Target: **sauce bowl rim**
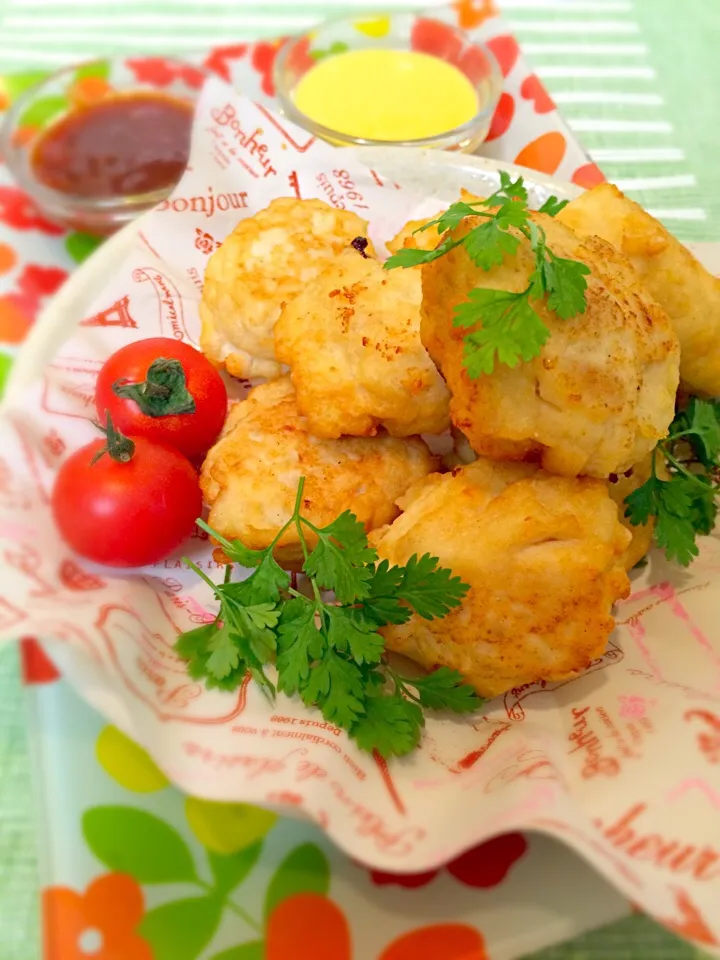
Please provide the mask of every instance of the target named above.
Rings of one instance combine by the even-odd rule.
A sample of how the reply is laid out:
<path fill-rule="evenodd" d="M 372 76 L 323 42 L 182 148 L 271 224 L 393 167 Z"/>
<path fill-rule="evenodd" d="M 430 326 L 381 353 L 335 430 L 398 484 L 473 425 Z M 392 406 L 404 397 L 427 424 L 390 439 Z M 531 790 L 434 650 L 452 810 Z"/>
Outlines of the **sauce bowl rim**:
<path fill-rule="evenodd" d="M 460 140 L 465 136 L 471 135 L 480 124 L 491 120 L 499 101 L 503 85 L 503 74 L 497 59 L 490 48 L 482 41 L 474 39 L 470 33 L 432 16 L 433 7 L 426 10 L 406 11 L 369 10 L 353 14 L 344 14 L 328 18 L 306 30 L 286 38 L 277 52 L 273 65 L 273 82 L 276 97 L 284 116 L 312 134 L 337 145 L 346 146 L 438 147 L 448 140 Z M 292 98 L 292 91 L 287 89 L 284 78 L 288 60 L 292 53 L 303 40 L 312 38 L 319 30 L 346 23 L 350 25 L 387 17 L 394 21 L 412 21 L 421 18 L 433 20 L 452 32 L 467 45 L 481 50 L 491 68 L 488 78 L 491 94 L 486 104 L 475 113 L 473 117 L 461 124 L 429 137 L 400 140 L 367 139 L 346 134 L 319 123 L 298 109 Z"/>
<path fill-rule="evenodd" d="M 135 56 L 125 55 L 95 57 L 70 64 L 49 73 L 18 96 L 0 122 L 0 153 L 17 185 L 40 206 L 55 216 L 63 218 L 86 214 L 118 216 L 120 222 L 135 216 L 138 211 L 154 206 L 169 196 L 176 184 L 143 193 L 111 196 L 98 198 L 86 197 L 57 190 L 43 183 L 33 172 L 31 164 L 27 162 L 27 152 L 23 146 L 13 142 L 14 135 L 19 126 L 19 119 L 27 108 L 41 95 L 44 88 L 76 73 L 79 69 L 100 64 L 124 63 L 128 60 L 156 59 L 152 54 Z M 112 92 L 111 97 L 122 98 L 153 91 L 139 80 L 135 89 L 130 84 L 126 89 Z M 200 70 L 208 78 L 211 74 L 202 66 L 173 56 L 162 56 L 164 63 Z M 75 109 L 71 104 L 69 109 L 58 115 L 47 128 L 71 114 Z M 173 94 L 156 87 L 155 93 L 172 98 Z"/>

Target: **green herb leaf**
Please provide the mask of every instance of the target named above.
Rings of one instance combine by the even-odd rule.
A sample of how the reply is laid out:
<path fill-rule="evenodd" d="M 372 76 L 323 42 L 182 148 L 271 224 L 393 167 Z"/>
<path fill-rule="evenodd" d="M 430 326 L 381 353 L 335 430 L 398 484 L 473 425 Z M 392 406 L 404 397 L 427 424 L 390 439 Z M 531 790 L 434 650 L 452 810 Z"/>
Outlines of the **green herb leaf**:
<path fill-rule="evenodd" d="M 720 405 L 715 401 L 706 401 L 695 398 L 691 398 L 687 410 L 676 421 L 677 432 L 688 431 L 688 438 L 699 461 L 707 467 L 714 467 L 720 455 L 720 423 L 718 418 L 720 411 Z"/>
<path fill-rule="evenodd" d="M 469 589 L 468 585 L 446 568 L 440 567 L 438 559 L 426 554 L 419 558 L 413 555 L 402 570 L 402 578 L 397 590 L 399 598 L 410 606 L 420 616 L 425 619 L 440 618 L 459 605 Z"/>
<path fill-rule="evenodd" d="M 197 526 L 210 535 L 220 546 L 225 554 L 231 562 L 235 562 L 245 567 L 253 568 L 259 566 L 268 551 L 250 549 L 239 540 L 229 540 L 214 530 L 203 519 L 197 519 Z"/>
<path fill-rule="evenodd" d="M 453 322 L 456 327 L 479 327 L 464 336 L 464 364 L 469 376 L 474 380 L 484 374 L 492 373 L 497 362 L 513 368 L 522 361 L 529 361 L 539 354 L 550 334 L 548 329 L 530 305 L 526 292 L 512 293 L 504 291 L 478 288 L 470 291 L 467 300 L 456 307 Z"/>
<path fill-rule="evenodd" d="M 466 684 L 459 673 L 446 667 L 441 667 L 426 676 L 412 679 L 403 677 L 399 678 L 405 686 L 410 686 L 415 688 L 418 698 L 423 706 L 435 710 L 447 709 L 459 713 L 475 712 L 484 702 L 470 686 Z"/>
<path fill-rule="evenodd" d="M 548 295 L 547 306 L 563 319 L 568 319 L 585 312 L 586 307 L 585 292 L 587 287 L 586 276 L 590 274 L 590 269 L 582 262 L 557 257 L 548 251 L 548 258 L 542 260 L 541 273 L 543 286 Z"/>
<path fill-rule="evenodd" d="M 387 560 L 383 560 L 376 564 L 371 578 L 368 582 L 368 595 L 362 602 L 362 607 L 353 611 L 354 615 L 381 626 L 387 623 L 400 624 L 407 622 L 412 614 L 410 608 L 404 605 L 398 593 L 398 589 L 403 581 L 403 569 L 396 566 L 391 566 Z"/>
<path fill-rule="evenodd" d="M 488 221 L 469 233 L 465 239 L 464 246 L 472 260 L 482 269 L 487 270 L 502 263 L 506 255 L 513 255 L 516 251 L 520 242 L 519 238 L 508 232 L 502 227 L 497 219 Z"/>
<path fill-rule="evenodd" d="M 403 247 L 386 260 L 383 266 L 388 270 L 397 267 L 409 268 L 434 261 L 461 244 L 462 240 L 454 240 L 448 237 L 434 249 L 429 251 L 408 247 Z M 433 226 L 430 222 L 427 227 Z"/>
<path fill-rule="evenodd" d="M 656 519 L 655 537 L 659 546 L 665 549 L 668 559 L 675 559 L 682 565 L 688 565 L 698 552 L 695 542 L 695 532 L 691 518 L 694 489 L 693 481 L 686 477 L 678 476 L 667 482 L 656 479 L 654 497 L 657 510 Z"/>
<path fill-rule="evenodd" d="M 552 194 L 543 204 L 537 212 L 554 217 L 566 207 L 569 201 L 567 200 L 560 200 Z"/>
<path fill-rule="evenodd" d="M 367 751 L 377 751 L 382 757 L 401 756 L 408 754 L 417 746 L 424 724 L 423 713 L 419 706 L 398 694 L 372 697 L 368 699 L 365 715 L 355 723 L 351 732 L 361 748 Z"/>
<path fill-rule="evenodd" d="M 308 706 L 318 706 L 327 721 L 348 729 L 365 711 L 365 689 L 362 674 L 356 664 L 340 657 L 333 650 L 326 650 L 321 660 L 316 663 L 300 691 L 304 703 Z"/>
<path fill-rule="evenodd" d="M 209 673 L 219 679 L 223 679 L 232 671 L 240 668 L 240 653 L 236 640 L 236 636 L 230 628 L 230 624 L 226 622 L 215 632 L 208 644 L 210 655 L 207 660 L 206 667 Z"/>
<path fill-rule="evenodd" d="M 633 525 L 644 525 L 651 517 L 655 517 L 655 541 L 665 552 L 668 559 L 676 561 L 683 566 L 687 566 L 699 552 L 695 542 L 696 530 L 692 515 L 694 492 L 693 481 L 685 477 L 677 476 L 668 481 L 660 480 L 654 474 L 645 483 L 626 498 L 626 515 Z"/>
<path fill-rule="evenodd" d="M 244 602 L 250 604 L 275 603 L 290 584 L 290 578 L 287 572 L 283 570 L 275 560 L 271 552 L 265 552 L 260 562 L 251 576 L 242 582 Z"/>
<path fill-rule="evenodd" d="M 500 174 L 501 189 L 485 201 L 489 206 L 496 197 L 504 197 L 522 201 L 527 204 L 528 198 L 528 193 L 524 183 L 524 177 L 518 176 L 514 181 L 508 172 L 501 169 Z"/>
<path fill-rule="evenodd" d="M 222 691 L 231 692 L 237 690 L 250 674 L 252 677 L 252 671 L 249 671 L 245 662 L 241 661 L 236 669 L 230 671 L 225 677 L 219 678 L 210 673 L 206 670 L 204 675 L 191 674 L 189 669 L 188 672 L 194 679 L 205 679 L 205 684 L 208 689 L 217 689 Z"/>
<path fill-rule="evenodd" d="M 210 642 L 219 629 L 217 621 L 213 621 L 181 634 L 175 646 L 175 650 L 182 659 L 191 660 L 204 655 Z"/>
<path fill-rule="evenodd" d="M 364 526 L 347 510 L 325 528 L 313 528 L 318 537 L 318 543 L 303 566 L 304 573 L 316 580 L 321 587 L 335 592 L 337 599 L 342 603 L 351 603 L 366 596 L 368 591 L 367 583 L 373 573 L 367 565 L 373 563 L 377 556 L 376 552 L 369 547 Z"/>
<path fill-rule="evenodd" d="M 474 263 L 483 270 L 491 270 L 516 253 L 523 237 L 529 240 L 536 261 L 525 290 L 518 293 L 492 289 L 476 288 L 469 292 L 468 300 L 455 308 L 454 325 L 468 329 L 464 337 L 463 363 L 471 379 L 492 373 L 497 363 L 514 367 L 539 355 L 550 334 L 549 330 L 532 302 L 547 298 L 547 307 L 564 320 L 585 312 L 588 267 L 583 263 L 555 256 L 547 245 L 545 233 L 540 224 L 533 221 L 528 205 L 528 195 L 522 176 L 514 180 L 506 171 L 500 171 L 500 190 L 484 200 L 468 203 L 461 201 L 453 204 L 442 214 L 419 229 L 457 230 L 468 217 L 484 219 L 459 238 L 448 233 L 435 250 L 428 252 L 405 249 L 386 261 L 386 268 L 414 266 L 431 262 L 461 244 Z M 551 195 L 539 211 L 554 217 L 567 203 Z"/>
<path fill-rule="evenodd" d="M 299 694 L 306 705 L 318 707 L 327 721 L 346 729 L 370 749 L 377 749 L 385 755 L 407 753 L 418 741 L 423 720 L 417 701 L 461 711 L 480 704 L 473 691 L 442 672 L 437 680 L 404 682 L 384 662 L 384 640 L 379 630 L 388 623 L 404 623 L 415 613 L 425 618 L 441 617 L 459 604 L 469 587 L 430 556 L 412 557 L 405 566 L 391 567 L 387 561 L 378 562 L 376 551 L 369 546 L 364 527 L 349 510 L 321 529 L 300 514 L 303 485 L 301 481 L 292 518 L 279 530 L 275 540 L 264 551 L 247 551 L 255 568 L 245 580 L 232 581 L 232 567 L 228 566 L 224 583 L 214 584 L 201 569 L 186 561 L 211 588 L 219 602 L 218 618 L 178 637 L 176 652 L 187 661 L 188 674 L 211 688 L 234 691 L 250 674 L 272 700 L 276 692 L 263 667 L 275 658 L 278 690 L 289 696 Z M 300 541 L 307 549 L 306 530 L 318 538 L 304 565 L 313 597 L 299 593 L 272 556 L 273 549 L 282 534 L 293 525 Z M 207 531 L 230 556 L 243 557 L 247 550 L 240 541 L 227 541 L 205 524 Z M 335 603 L 323 599 L 323 589 L 335 590 Z M 391 679 L 396 691 L 389 695 L 384 691 Z"/>
<path fill-rule="evenodd" d="M 328 634 L 328 642 L 335 651 L 342 653 L 349 653 L 356 664 L 375 664 L 380 662 L 384 651 L 384 641 L 373 623 L 364 618 L 355 615 L 356 611 L 346 607 L 327 607 L 327 614 L 329 623 Z"/>
<path fill-rule="evenodd" d="M 465 218 L 473 216 L 477 216 L 479 212 L 478 208 L 485 205 L 482 203 L 471 205 L 463 201 L 458 201 L 453 204 L 437 218 L 423 225 L 416 230 L 415 233 L 422 232 L 436 226 L 439 234 L 454 229 L 460 225 Z"/>
<path fill-rule="evenodd" d="M 494 221 L 504 232 L 512 227 L 523 228 L 527 226 L 529 222 L 530 212 L 526 202 L 522 200 L 514 198 L 502 200 L 494 215 Z"/>
<path fill-rule="evenodd" d="M 704 494 L 699 485 L 694 485 L 692 501 L 690 509 L 690 518 L 697 535 L 709 535 L 714 529 L 718 511 L 718 505 L 715 497 L 717 491 L 713 489 L 711 480 L 706 477 L 698 477 L 707 488 Z"/>
<path fill-rule="evenodd" d="M 719 488 L 716 479 L 720 466 L 720 405 L 717 401 L 692 398 L 686 409 L 678 411 L 670 427 L 667 438 L 658 445 L 654 455 L 651 476 L 645 483 L 626 498 L 626 516 L 634 525 L 642 525 L 655 518 L 655 541 L 665 552 L 667 558 L 686 567 L 698 555 L 697 536 L 712 533 L 718 512 L 717 497 Z M 657 475 L 657 459 L 662 456 L 667 460 L 669 479 L 660 479 Z"/>
<path fill-rule="evenodd" d="M 312 664 L 322 657 L 327 645 L 326 639 L 316 623 L 315 607 L 309 602 L 296 599 L 289 602 L 284 610 L 279 630 L 277 666 L 278 672 L 278 689 L 289 695 L 297 693 L 308 681 Z"/>

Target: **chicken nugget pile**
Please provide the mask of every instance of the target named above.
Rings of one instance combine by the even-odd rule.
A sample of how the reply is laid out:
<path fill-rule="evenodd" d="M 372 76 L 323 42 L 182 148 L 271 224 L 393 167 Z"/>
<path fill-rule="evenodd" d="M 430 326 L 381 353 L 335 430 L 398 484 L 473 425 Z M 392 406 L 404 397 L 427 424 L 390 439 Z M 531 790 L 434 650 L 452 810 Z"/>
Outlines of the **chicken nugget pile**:
<path fill-rule="evenodd" d="M 501 190 L 486 201 L 469 193 L 429 225 L 413 220 L 386 242 L 392 256 L 384 263 L 368 241 L 366 222 L 317 200 L 280 199 L 236 228 L 209 260 L 201 308 L 203 351 L 232 377 L 265 379 L 231 409 L 223 432 L 202 466 L 201 481 L 212 529 L 257 551 L 271 547 L 285 569 L 300 569 L 304 550 L 293 527 L 276 539 L 292 514 L 298 482 L 304 477 L 302 512 L 320 527 L 348 509 L 362 522 L 381 561 L 401 565 L 429 553 L 470 587 L 460 606 L 441 619 L 411 618 L 382 628 L 387 648 L 431 670 L 444 666 L 457 670 L 482 697 L 494 697 L 523 684 L 575 677 L 601 656 L 614 625 L 612 606 L 630 592 L 628 572 L 651 548 L 654 513 L 643 500 L 668 479 L 661 447 L 675 421 L 678 386 L 706 395 L 720 394 L 720 284 L 648 214 L 606 184 L 565 205 L 552 198 L 537 212 L 530 212 L 522 183 L 503 175 Z"/>

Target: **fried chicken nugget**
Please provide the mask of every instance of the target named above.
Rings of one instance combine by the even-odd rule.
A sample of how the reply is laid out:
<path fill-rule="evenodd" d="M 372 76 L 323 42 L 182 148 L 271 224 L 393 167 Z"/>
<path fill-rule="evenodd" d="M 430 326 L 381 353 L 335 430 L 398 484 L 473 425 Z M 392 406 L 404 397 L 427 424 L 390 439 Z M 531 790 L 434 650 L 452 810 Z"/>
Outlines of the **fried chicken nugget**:
<path fill-rule="evenodd" d="M 302 514 L 317 526 L 325 526 L 346 510 L 351 510 L 369 531 L 391 521 L 397 514 L 396 501 L 406 489 L 435 468 L 437 462 L 420 439 L 401 440 L 388 437 L 368 439 L 321 440 L 309 434 L 307 421 L 299 414 L 289 377 L 256 387 L 232 408 L 220 439 L 210 450 L 201 470 L 201 489 L 210 509 L 209 524 L 227 538 L 238 538 L 253 550 L 266 548 L 292 514 L 298 483 L 305 476 Z M 275 554 L 279 562 L 299 567 L 303 554 L 295 528 L 284 533 Z M 313 534 L 307 533 L 308 542 L 313 545 Z"/>
<path fill-rule="evenodd" d="M 282 374 L 282 367 L 275 358 L 273 330 L 283 306 L 294 298 L 344 249 L 357 237 L 366 235 L 368 224 L 354 213 L 336 209 L 321 200 L 279 198 L 255 215 L 242 221 L 213 254 L 208 263 L 200 308 L 202 350 L 213 363 L 225 367 L 231 375 L 247 378 L 274 378 Z"/>
<path fill-rule="evenodd" d="M 573 201 L 558 215 L 558 219 L 581 234 L 595 235 L 611 243 L 633 263 L 648 293 L 665 309 L 678 336 L 681 350 L 680 369 L 681 380 L 691 392 L 714 396 L 720 395 L 720 280 L 709 273 L 696 258 L 653 217 L 612 184 L 601 184 L 589 190 Z"/>
<path fill-rule="evenodd" d="M 624 501 L 628 495 L 638 488 L 648 480 L 651 472 L 652 453 L 625 474 L 611 476 L 607 481 L 609 494 L 618 507 L 618 517 L 625 528 L 629 531 L 631 538 L 623 556 L 623 565 L 628 572 L 648 553 L 653 544 L 654 522 L 652 518 L 643 526 L 635 526 L 625 516 L 626 505 Z M 453 450 L 442 458 L 443 465 L 449 469 L 470 464 L 478 459 L 463 433 L 452 427 Z M 658 475 L 666 476 L 658 463 Z"/>
<path fill-rule="evenodd" d="M 405 564 L 412 555 L 430 553 L 472 587 L 460 606 L 441 619 L 425 620 L 414 614 L 407 623 L 382 628 L 388 649 L 409 657 L 428 669 L 443 665 L 458 670 L 480 695 L 493 698 L 514 687 L 542 680 L 554 681 L 572 677 L 587 668 L 603 652 L 614 625 L 611 606 L 630 591 L 622 557 L 631 536 L 618 521 L 618 511 L 603 482 L 587 478 L 574 479 L 552 476 L 533 465 L 479 460 L 448 475 L 433 474 L 413 486 L 399 502 L 404 513 L 389 526 L 370 535 L 381 557 L 394 565 Z"/>
<path fill-rule="evenodd" d="M 397 253 L 400 249 L 407 248 L 419 249 L 427 251 L 433 250 L 438 244 L 441 237 L 436 227 L 432 227 L 426 230 L 419 230 L 428 220 L 412 220 L 407 223 L 386 245 L 391 254 Z"/>
<path fill-rule="evenodd" d="M 589 266 L 586 312 L 568 320 L 561 319 L 542 301 L 534 304 L 551 334 L 538 357 L 511 368 L 498 362 L 492 374 L 472 380 L 463 366 L 463 336 L 470 331 L 453 326 L 453 311 L 475 287 L 519 292 L 525 290 L 536 259 L 524 237 L 516 253 L 488 272 L 476 266 L 462 245 L 423 267 L 421 339 L 441 371 L 451 391 L 450 420 L 464 432 L 476 453 L 497 459 L 538 460 L 550 472 L 566 476 L 587 475 L 602 478 L 623 472 L 642 459 L 666 433 L 673 416 L 679 372 L 679 346 L 667 315 L 645 293 L 630 263 L 610 245 L 595 237 L 579 238 L 573 231 L 543 214 L 533 214 L 533 220 L 546 231 L 548 246 L 556 256 L 584 262 Z M 469 217 L 458 229 L 461 235 L 483 221 Z"/>
<path fill-rule="evenodd" d="M 300 412 L 308 419 L 308 429 L 318 437 L 374 436 L 380 426 L 393 436 L 442 433 L 449 427 L 449 391 L 420 340 L 421 274 L 416 270 L 385 271 L 380 263 L 350 248 L 285 307 L 275 329 L 276 358 L 289 366 Z"/>

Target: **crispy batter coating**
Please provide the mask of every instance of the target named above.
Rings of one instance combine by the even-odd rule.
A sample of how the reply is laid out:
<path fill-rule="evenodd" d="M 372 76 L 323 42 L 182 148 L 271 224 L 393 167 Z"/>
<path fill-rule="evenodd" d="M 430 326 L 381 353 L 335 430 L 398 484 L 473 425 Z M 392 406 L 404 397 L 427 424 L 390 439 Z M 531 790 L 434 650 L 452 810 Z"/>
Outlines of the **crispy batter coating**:
<path fill-rule="evenodd" d="M 321 440 L 309 434 L 307 421 L 299 414 L 289 377 L 255 387 L 246 399 L 233 406 L 220 439 L 209 452 L 201 470 L 201 485 L 206 503 L 210 506 L 209 524 L 227 538 L 238 538 L 250 548 L 265 549 L 292 513 L 299 479 L 305 477 L 302 514 L 319 527 L 327 524 L 348 508 L 364 523 L 368 531 L 391 521 L 398 513 L 395 502 L 409 486 L 432 471 L 437 463 L 420 439 L 401 440 L 388 437 L 365 439 Z M 282 536 L 275 557 L 289 566 L 299 566 L 303 556 L 296 531 L 292 528 Z"/>
<path fill-rule="evenodd" d="M 422 340 L 443 374 L 452 394 L 450 409 L 452 422 L 464 432 L 476 453 L 497 459 L 538 460 L 550 472 L 566 476 L 586 475 L 600 477 L 623 472 L 643 458 L 666 433 L 673 416 L 680 355 L 676 336 L 664 311 L 645 294 L 629 262 L 606 242 L 594 237 L 579 238 L 573 231 L 547 216 L 535 213 L 532 219 L 546 231 L 548 246 L 556 256 L 583 261 L 589 266 L 586 313 L 563 321 L 542 302 L 534 303 L 551 333 L 539 356 L 512 369 L 498 364 L 493 373 L 471 380 L 462 363 L 464 329 L 453 327 L 453 310 L 473 288 L 490 288 L 518 292 L 526 289 L 535 260 L 524 238 L 516 254 L 488 272 L 475 265 L 462 246 L 423 267 Z M 458 229 L 464 233 L 482 221 L 469 217 Z"/>
<path fill-rule="evenodd" d="M 511 688 L 536 681 L 561 680 L 578 674 L 603 652 L 614 624 L 611 609 L 614 602 L 629 593 L 629 583 L 622 560 L 630 535 L 618 521 L 617 508 L 601 480 L 553 477 L 533 465 L 479 461 L 445 475 L 434 474 L 412 487 L 398 503 L 405 512 L 389 526 L 371 535 L 381 557 L 393 564 L 405 564 L 413 554 L 431 553 L 472 587 L 461 606 L 443 618 L 429 621 L 414 615 L 407 624 L 382 628 L 388 648 L 411 658 L 429 670 L 441 664 L 459 670 L 483 697 L 496 697 Z"/>
<path fill-rule="evenodd" d="M 351 248 L 313 281 L 284 309 L 275 329 L 276 358 L 289 366 L 300 412 L 308 419 L 308 429 L 318 437 L 373 436 L 381 426 L 394 436 L 443 433 L 449 426 L 449 391 L 420 340 L 421 275 L 417 269 L 385 271 L 377 260 L 364 257 Z"/>
<path fill-rule="evenodd" d="M 415 233 L 421 227 L 429 221 L 425 220 L 410 220 L 386 245 L 391 254 L 397 253 L 402 248 L 411 248 L 429 251 L 434 249 L 440 241 L 440 235 L 435 227 Z"/>
<path fill-rule="evenodd" d="M 682 381 L 691 392 L 714 396 L 720 395 L 720 280 L 712 276 L 693 255 L 652 216 L 613 185 L 601 184 L 586 192 L 572 202 L 558 215 L 558 219 L 581 234 L 596 235 L 611 243 L 633 263 L 647 291 L 665 310 L 678 336 L 681 350 L 680 371 Z"/>
<path fill-rule="evenodd" d="M 247 378 L 281 376 L 282 368 L 275 358 L 273 330 L 282 308 L 303 290 L 354 238 L 367 235 L 367 223 L 354 213 L 336 209 L 317 199 L 279 198 L 255 215 L 242 221 L 213 254 L 208 263 L 200 308 L 202 349 L 211 361 L 235 376 Z"/>

